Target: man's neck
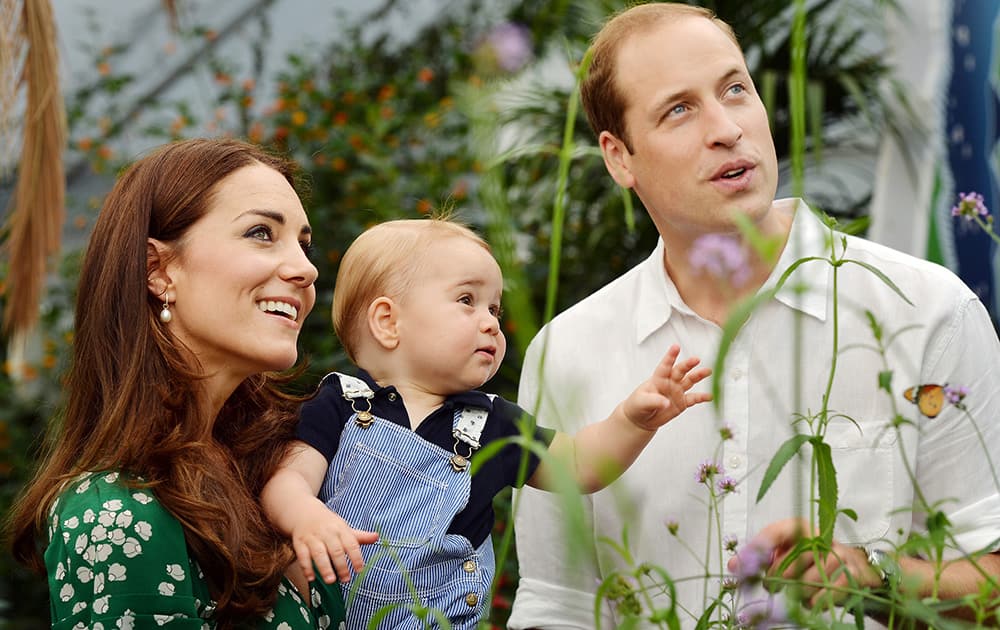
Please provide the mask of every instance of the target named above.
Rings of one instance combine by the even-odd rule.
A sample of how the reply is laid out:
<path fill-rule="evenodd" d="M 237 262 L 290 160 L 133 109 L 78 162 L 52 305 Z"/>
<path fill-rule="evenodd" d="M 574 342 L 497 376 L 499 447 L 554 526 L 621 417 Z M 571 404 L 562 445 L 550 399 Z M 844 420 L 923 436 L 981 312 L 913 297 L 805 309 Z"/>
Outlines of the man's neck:
<path fill-rule="evenodd" d="M 736 273 L 718 277 L 692 264 L 692 256 L 697 238 L 690 235 L 663 234 L 664 248 L 664 267 L 685 304 L 701 317 L 722 326 L 739 303 L 756 293 L 767 280 L 774 268 L 790 233 L 794 212 L 772 209 L 765 224 L 759 226 L 761 238 L 775 241 L 776 246 L 770 256 L 755 251 L 738 231 L 730 235 L 741 246 L 746 258 L 746 265 Z"/>

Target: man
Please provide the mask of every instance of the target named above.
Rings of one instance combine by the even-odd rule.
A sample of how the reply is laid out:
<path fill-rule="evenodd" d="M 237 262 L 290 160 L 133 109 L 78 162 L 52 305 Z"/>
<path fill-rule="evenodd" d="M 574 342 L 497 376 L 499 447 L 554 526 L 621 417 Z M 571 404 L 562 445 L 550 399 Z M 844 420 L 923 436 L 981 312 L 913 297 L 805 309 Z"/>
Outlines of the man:
<path fill-rule="evenodd" d="M 519 493 L 515 527 L 521 578 L 510 621 L 510 628 L 593 628 L 595 594 L 606 577 L 631 566 L 610 542 L 627 543 L 630 557 L 667 571 L 677 591 L 673 599 L 655 572 L 632 584 L 646 588 L 633 599 L 646 610 L 675 602 L 683 627 L 691 627 L 718 594 L 730 555 L 721 549 L 723 539 L 765 548 L 764 564 L 773 573 L 804 532 L 810 510 L 810 447 L 793 457 L 758 503 L 765 471 L 782 443 L 797 433 L 822 433 L 836 469 L 840 507 L 858 516 L 837 518 L 832 553 L 816 556 L 833 588 L 785 589 L 808 606 L 843 598 L 842 585 L 882 589 L 885 581 L 903 579 L 909 593 L 930 596 L 935 565 L 921 558 L 886 556 L 912 534 L 925 534 L 926 506 L 941 510 L 952 525 L 936 595 L 945 600 L 972 593 L 999 572 L 1000 490 L 988 455 L 1000 446 L 1000 394 L 996 387 L 1000 345 L 983 305 L 950 271 L 870 242 L 831 233 L 800 199 L 776 200 L 777 162 L 766 114 L 731 28 L 702 9 L 674 3 L 635 6 L 610 20 L 594 40 L 592 65 L 582 87 L 582 99 L 611 177 L 638 195 L 662 237 L 648 260 L 556 318 L 533 340 L 525 360 L 518 402 L 548 426 L 574 432 L 573 418 L 602 418 L 674 342 L 699 357 L 717 357 L 724 323 L 741 301 L 770 289 L 799 258 L 836 256 L 857 261 L 836 267 L 820 259 L 798 265 L 778 292 L 755 308 L 728 349 L 723 371 L 714 373 L 723 390 L 719 409 L 697 407 L 659 432 L 631 469 L 609 489 L 582 499 L 587 540 L 567 539 L 565 501 L 526 489 Z M 750 254 L 734 278 L 706 275 L 696 263 L 702 236 L 720 235 L 747 248 L 740 216 L 762 237 L 780 245 L 777 258 Z M 908 388 L 951 383 L 954 402 L 968 386 L 967 398 L 934 414 L 919 394 L 940 395 L 944 390 Z M 822 578 L 811 553 L 787 573 L 817 584 Z M 614 627 L 622 614 L 606 602 L 602 607 L 605 627 Z M 867 314 L 869 310 L 883 331 L 878 343 Z M 892 287 L 867 267 L 876 268 L 892 280 Z M 966 555 L 979 552 L 976 565 Z"/>

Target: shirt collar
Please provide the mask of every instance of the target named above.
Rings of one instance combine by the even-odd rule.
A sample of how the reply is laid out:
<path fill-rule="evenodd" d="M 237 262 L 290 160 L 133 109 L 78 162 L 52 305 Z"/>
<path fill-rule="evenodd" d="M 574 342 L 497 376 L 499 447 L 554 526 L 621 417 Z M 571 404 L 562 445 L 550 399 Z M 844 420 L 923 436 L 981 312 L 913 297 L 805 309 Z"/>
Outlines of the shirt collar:
<path fill-rule="evenodd" d="M 469 390 L 471 391 L 461 392 L 448 396 L 442 406 L 454 407 L 466 407 L 467 406 L 481 408 L 491 412 L 493 408 L 493 398 L 485 393 L 478 390 Z M 370 386 L 376 397 L 380 398 L 397 391 L 395 387 L 391 385 L 383 387 L 377 384 L 368 372 L 358 367 L 357 372 L 357 377 L 361 379 Z"/>
<path fill-rule="evenodd" d="M 824 259 L 829 256 L 831 231 L 823 223 L 813 210 L 802 199 L 797 199 L 793 209 L 794 217 L 789 236 L 777 263 L 762 289 L 773 289 L 783 274 L 802 257 L 817 257 Z M 823 260 L 813 260 L 800 264 L 786 280 L 774 298 L 789 307 L 822 321 L 826 321 L 829 283 L 832 266 Z"/>
<path fill-rule="evenodd" d="M 664 268 L 664 245 L 662 239 L 658 239 L 657 245 L 650 256 L 640 264 L 635 316 L 636 340 L 640 343 L 668 321 L 674 311 L 693 316 L 697 316 L 682 300 L 676 287 Z M 794 215 L 789 237 L 776 265 L 762 289 L 774 288 L 784 272 L 799 259 L 806 255 L 827 256 L 829 251 L 829 231 L 804 201 L 797 199 L 792 211 Z M 783 304 L 822 321 L 826 320 L 830 265 L 821 261 L 811 261 L 800 265 L 786 281 L 774 298 Z"/>

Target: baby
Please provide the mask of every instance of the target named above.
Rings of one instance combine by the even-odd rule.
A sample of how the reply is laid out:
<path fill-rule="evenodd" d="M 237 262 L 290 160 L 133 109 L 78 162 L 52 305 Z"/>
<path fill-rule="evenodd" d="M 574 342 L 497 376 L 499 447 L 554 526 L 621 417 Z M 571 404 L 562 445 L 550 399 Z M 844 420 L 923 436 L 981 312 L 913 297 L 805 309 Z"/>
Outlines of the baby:
<path fill-rule="evenodd" d="M 355 377 L 333 372 L 323 379 L 316 396 L 302 406 L 297 442 L 262 492 L 263 507 L 278 528 L 291 537 L 302 571 L 313 580 L 313 563 L 326 583 L 340 578 L 347 601 L 347 629 L 364 628 L 376 616 L 384 627 L 417 629 L 447 621 L 456 629 L 474 629 L 484 613 L 495 568 L 491 531 L 494 524 L 493 499 L 500 490 L 523 482 L 522 459 L 527 461 L 526 483 L 537 488 L 551 488 L 558 466 L 569 470 L 584 493 L 602 489 L 630 465 L 659 428 L 690 406 L 710 400 L 710 394 L 689 391 L 711 372 L 692 357 L 678 362 L 679 348 L 673 345 L 653 373 L 605 419 L 588 425 L 574 436 L 538 427 L 524 410 L 502 398 L 476 391 L 496 373 L 507 348 L 500 324 L 503 277 L 487 243 L 468 228 L 447 218 L 390 221 L 370 228 L 355 240 L 342 259 L 335 287 L 333 319 L 336 334 L 359 371 Z M 476 475 L 470 474 L 470 460 L 476 460 Z"/>

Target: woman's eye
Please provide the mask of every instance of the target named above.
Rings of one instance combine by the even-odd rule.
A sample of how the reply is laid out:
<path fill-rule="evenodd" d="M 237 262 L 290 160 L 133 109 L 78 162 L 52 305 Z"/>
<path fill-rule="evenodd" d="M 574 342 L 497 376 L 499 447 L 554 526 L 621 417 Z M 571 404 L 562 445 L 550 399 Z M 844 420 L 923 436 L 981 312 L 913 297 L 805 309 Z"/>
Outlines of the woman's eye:
<path fill-rule="evenodd" d="M 307 258 L 311 260 L 315 253 L 316 249 L 314 245 L 311 241 L 300 241 L 300 245 L 303 251 Z"/>
<path fill-rule="evenodd" d="M 245 233 L 246 237 L 262 240 L 272 240 L 272 231 L 270 227 L 265 225 L 256 225 Z"/>
<path fill-rule="evenodd" d="M 733 94 L 738 95 L 743 93 L 746 91 L 745 87 L 741 84 L 735 84 L 728 89 Z"/>

